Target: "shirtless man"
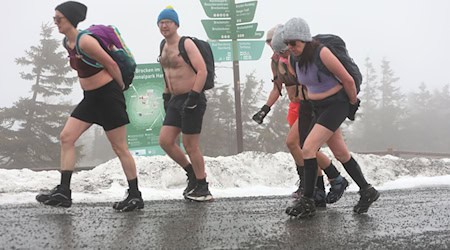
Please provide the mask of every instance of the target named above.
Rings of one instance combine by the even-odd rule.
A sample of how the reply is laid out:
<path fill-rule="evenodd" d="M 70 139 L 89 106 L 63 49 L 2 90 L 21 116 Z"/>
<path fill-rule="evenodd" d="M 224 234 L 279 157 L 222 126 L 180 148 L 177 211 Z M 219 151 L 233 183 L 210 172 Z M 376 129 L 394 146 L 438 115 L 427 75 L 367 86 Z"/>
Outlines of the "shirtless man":
<path fill-rule="evenodd" d="M 208 201 L 213 199 L 208 187 L 206 180 L 206 176 L 204 159 L 199 147 L 200 135 L 203 118 L 206 108 L 206 99 L 203 89 L 207 75 L 207 69 L 203 58 L 199 50 L 191 39 L 184 39 L 184 46 L 187 54 L 192 64 L 192 67 L 184 61 L 178 48 L 181 37 L 178 33 L 179 23 L 178 15 L 172 7 L 169 6 L 158 15 L 157 24 L 161 33 L 164 37 L 165 43 L 160 56 L 160 63 L 165 75 L 165 89 L 163 94 L 164 104 L 166 115 L 160 132 L 159 143 L 163 150 L 178 164 L 186 171 L 187 179 L 188 184 L 182 195 L 187 199 L 198 201 Z M 182 142 L 189 159 L 186 156 L 178 144 L 177 139 L 180 133 L 182 134 Z"/>

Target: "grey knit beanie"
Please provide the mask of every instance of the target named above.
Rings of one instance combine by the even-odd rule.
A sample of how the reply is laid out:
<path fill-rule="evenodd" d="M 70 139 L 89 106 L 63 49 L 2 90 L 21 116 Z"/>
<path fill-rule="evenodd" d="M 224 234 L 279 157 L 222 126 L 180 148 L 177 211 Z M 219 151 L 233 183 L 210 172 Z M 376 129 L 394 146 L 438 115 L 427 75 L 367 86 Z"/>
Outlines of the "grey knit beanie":
<path fill-rule="evenodd" d="M 275 31 L 272 39 L 272 47 L 274 51 L 274 52 L 279 53 L 282 51 L 284 51 L 288 50 L 288 46 L 284 43 L 284 37 L 283 35 L 284 25 L 279 25 Z"/>
<path fill-rule="evenodd" d="M 284 29 L 283 34 L 284 40 L 300 40 L 304 42 L 308 42 L 312 41 L 312 38 L 309 27 L 306 21 L 301 18 L 293 18 L 289 20 L 288 20 L 284 26 Z"/>

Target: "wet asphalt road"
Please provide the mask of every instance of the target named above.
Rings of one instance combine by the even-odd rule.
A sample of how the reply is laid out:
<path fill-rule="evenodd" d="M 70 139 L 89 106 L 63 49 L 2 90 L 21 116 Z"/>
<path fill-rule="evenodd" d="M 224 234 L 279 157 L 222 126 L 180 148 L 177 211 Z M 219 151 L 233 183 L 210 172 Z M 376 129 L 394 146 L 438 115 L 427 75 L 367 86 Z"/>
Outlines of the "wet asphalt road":
<path fill-rule="evenodd" d="M 284 212 L 285 207 L 292 201 L 289 197 L 263 197 L 220 199 L 207 203 L 198 203 L 181 200 L 159 201 L 146 201 L 143 211 L 127 213 L 116 213 L 107 203 L 85 204 L 76 203 L 69 209 L 48 207 L 38 204 L 0 206 L 0 248 L 11 249 L 150 249 L 450 249 L 450 187 L 383 191 L 380 198 L 370 209 L 368 214 L 360 215 L 352 213 L 352 208 L 359 198 L 356 192 L 347 192 L 340 201 L 317 213 L 315 217 L 304 220 L 290 219 Z"/>

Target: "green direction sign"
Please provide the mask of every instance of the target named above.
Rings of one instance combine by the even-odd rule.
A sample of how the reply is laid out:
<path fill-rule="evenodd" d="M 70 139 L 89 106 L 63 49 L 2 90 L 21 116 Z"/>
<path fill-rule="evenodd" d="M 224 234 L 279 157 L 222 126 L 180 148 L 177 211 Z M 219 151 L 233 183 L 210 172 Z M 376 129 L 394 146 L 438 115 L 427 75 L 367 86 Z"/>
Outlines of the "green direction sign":
<path fill-rule="evenodd" d="M 127 130 L 127 141 L 130 151 L 134 155 L 144 156 L 157 155 L 161 155 L 165 154 L 159 145 L 159 135 L 163 120 L 165 115 L 162 98 L 162 94 L 164 89 L 163 73 L 158 62 L 151 64 L 138 64 L 137 66 L 133 83 L 128 90 L 124 92 L 126 101 L 127 111 L 131 123 L 126 126 Z"/>
<path fill-rule="evenodd" d="M 253 21 L 256 9 L 257 3 L 257 1 L 250 1 L 252 2 L 248 2 L 240 3 L 236 4 L 236 23 L 242 23 L 249 22 Z"/>
<path fill-rule="evenodd" d="M 208 17 L 213 18 L 230 18 L 230 1 L 228 0 L 200 0 L 200 1 L 205 12 Z"/>
<path fill-rule="evenodd" d="M 201 20 L 208 37 L 211 39 L 215 40 L 222 39 L 232 39 L 232 29 L 231 20 L 227 19 L 219 20 L 210 19 L 208 20 Z"/>
<path fill-rule="evenodd" d="M 237 41 L 238 45 L 237 44 L 238 50 L 238 61 L 244 61 L 259 60 L 262 54 L 263 48 L 264 50 L 265 41 Z M 210 43 L 214 56 L 215 61 L 218 62 L 233 61 L 232 45 L 232 41 L 228 41 L 212 42 L 210 40 L 209 44 Z"/>
<path fill-rule="evenodd" d="M 264 32 L 262 31 L 256 31 L 256 29 L 258 25 L 257 23 L 249 23 L 251 24 L 247 24 L 237 25 L 237 39 L 260 39 L 262 36 L 263 38 Z"/>

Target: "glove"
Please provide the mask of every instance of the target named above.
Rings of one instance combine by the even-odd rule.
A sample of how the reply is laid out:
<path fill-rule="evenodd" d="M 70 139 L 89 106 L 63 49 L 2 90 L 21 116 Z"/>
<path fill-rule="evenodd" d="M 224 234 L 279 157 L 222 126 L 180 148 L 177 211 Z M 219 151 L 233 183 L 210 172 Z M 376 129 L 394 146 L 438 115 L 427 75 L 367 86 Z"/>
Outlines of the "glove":
<path fill-rule="evenodd" d="M 184 112 L 191 112 L 196 108 L 200 97 L 200 93 L 196 92 L 191 90 L 188 95 L 188 96 L 183 105 L 182 108 Z"/>
<path fill-rule="evenodd" d="M 258 123 L 258 124 L 262 124 L 263 120 L 270 111 L 271 110 L 269 106 L 265 105 L 254 115 L 253 115 L 252 119 Z"/>
<path fill-rule="evenodd" d="M 163 93 L 162 98 L 163 96 L 164 105 L 164 109 L 167 114 L 167 110 L 169 102 L 171 98 L 171 94 L 169 93 Z"/>
<path fill-rule="evenodd" d="M 349 113 L 347 117 L 349 120 L 354 121 L 355 119 L 355 115 L 358 109 L 359 109 L 360 103 L 360 99 L 357 99 L 357 102 L 355 104 L 351 104 L 350 102 L 349 106 L 350 105 L 349 109 Z"/>

